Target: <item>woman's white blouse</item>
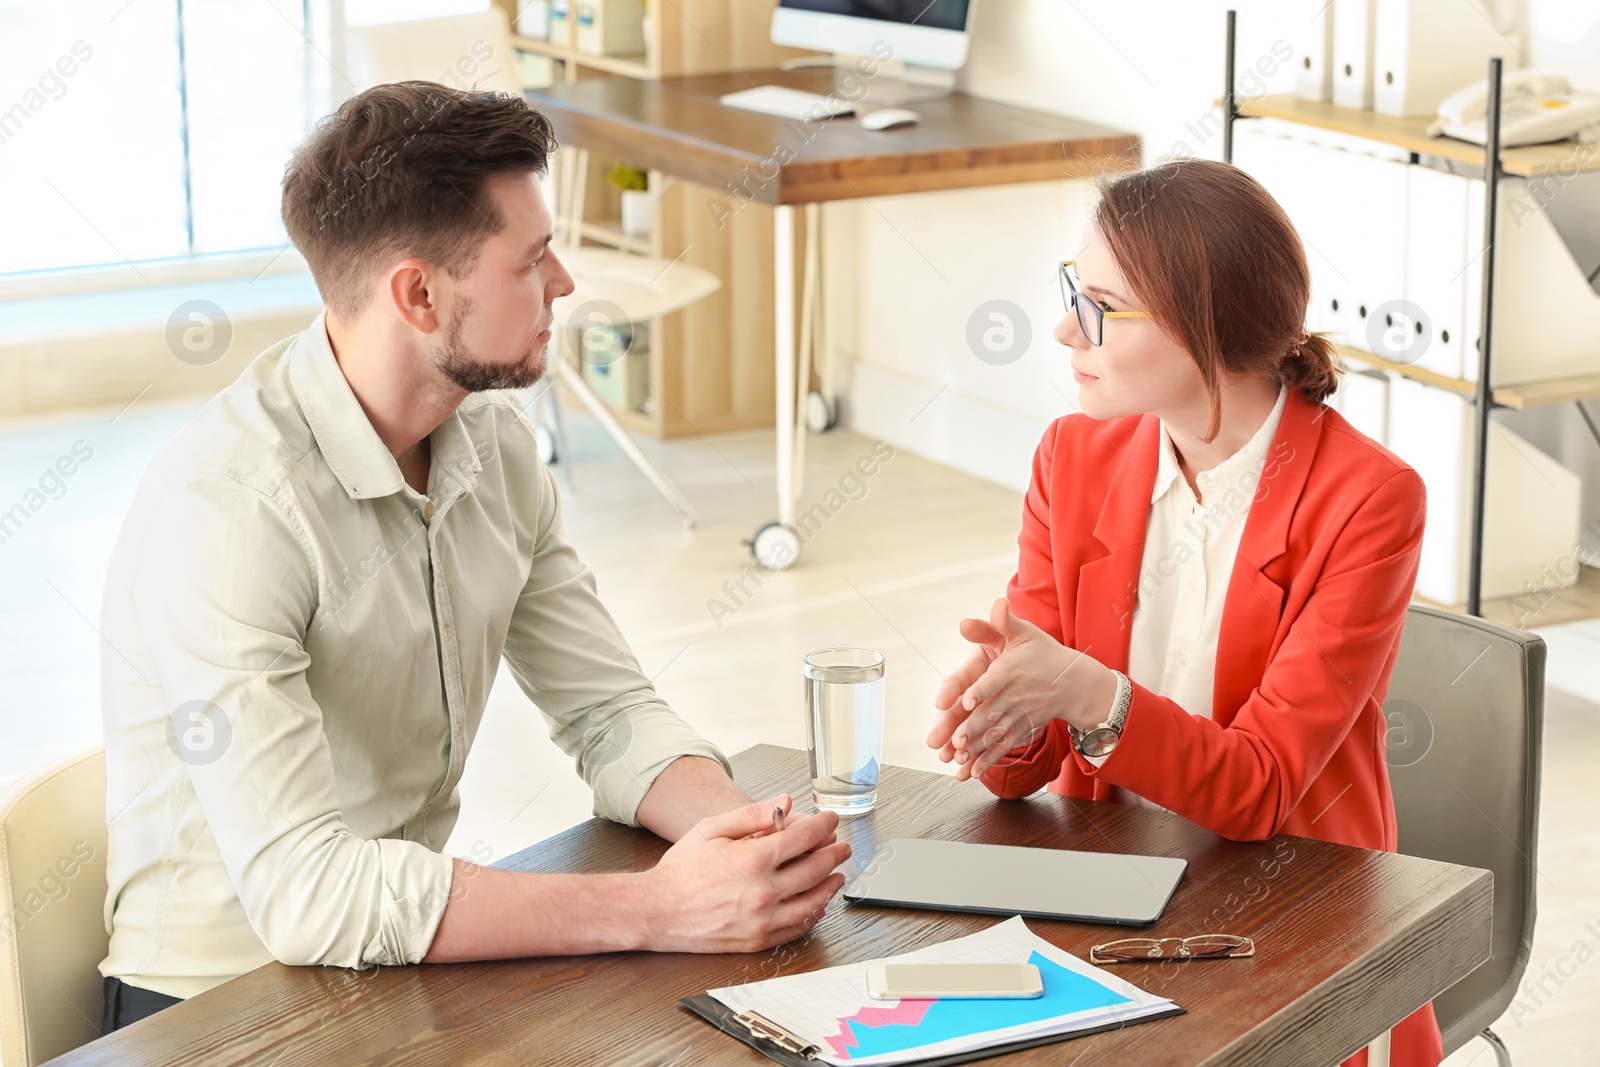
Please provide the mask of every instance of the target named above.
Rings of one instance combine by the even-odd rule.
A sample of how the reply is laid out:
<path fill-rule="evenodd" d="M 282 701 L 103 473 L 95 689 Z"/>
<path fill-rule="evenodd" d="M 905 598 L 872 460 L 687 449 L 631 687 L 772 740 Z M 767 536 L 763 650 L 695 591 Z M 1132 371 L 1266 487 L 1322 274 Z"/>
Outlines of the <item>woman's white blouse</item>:
<path fill-rule="evenodd" d="M 1196 475 L 1199 499 L 1182 474 L 1173 442 L 1163 421 L 1160 430 L 1160 449 L 1131 628 L 1128 674 L 1131 680 L 1179 704 L 1193 715 L 1211 717 L 1215 660 L 1226 592 L 1246 521 L 1288 394 L 1284 386 L 1271 412 L 1248 442 L 1220 465 Z M 1117 795 L 1124 802 L 1151 808 L 1158 806 L 1118 786 Z M 1114 754 L 1090 760 L 1098 766 Z"/>

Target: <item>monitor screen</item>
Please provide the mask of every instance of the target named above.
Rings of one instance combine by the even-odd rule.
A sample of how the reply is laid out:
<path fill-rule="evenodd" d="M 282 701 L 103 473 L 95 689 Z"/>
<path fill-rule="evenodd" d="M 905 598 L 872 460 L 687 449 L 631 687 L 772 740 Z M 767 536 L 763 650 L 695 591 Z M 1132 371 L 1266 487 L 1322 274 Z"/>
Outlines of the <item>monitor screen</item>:
<path fill-rule="evenodd" d="M 785 9 L 917 25 L 933 29 L 961 31 L 965 29 L 971 0 L 866 0 L 780 0 L 780 6 Z"/>

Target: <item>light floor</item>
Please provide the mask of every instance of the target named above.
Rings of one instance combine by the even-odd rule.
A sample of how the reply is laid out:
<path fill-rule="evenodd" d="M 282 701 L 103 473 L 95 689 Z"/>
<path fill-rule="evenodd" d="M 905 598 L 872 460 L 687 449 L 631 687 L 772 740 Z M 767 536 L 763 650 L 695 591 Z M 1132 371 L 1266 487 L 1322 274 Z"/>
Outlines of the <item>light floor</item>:
<path fill-rule="evenodd" d="M 888 657 L 886 761 L 944 771 L 923 744 L 935 688 L 966 654 L 955 624 L 964 615 L 985 614 L 1013 568 L 1021 495 L 902 452 L 857 483 L 850 473 L 874 442 L 841 430 L 810 440 L 806 507 L 836 488 L 838 509 L 806 544 L 800 567 L 760 582 L 742 541 L 774 513 L 771 433 L 761 431 L 646 445 L 700 511 L 700 525 L 691 533 L 590 422 L 574 415 L 573 484 L 565 488 L 567 532 L 597 573 L 600 591 L 667 701 L 730 754 L 758 742 L 804 746 L 799 661 L 804 652 L 829 645 L 865 645 Z M 0 427 L 0 513 L 22 498 L 76 442 L 93 450 L 91 458 L 45 496 L 45 502 L 0 548 L 0 784 L 98 740 L 96 619 L 104 568 L 120 517 L 150 456 L 199 404 L 183 402 Z M 1600 1063 L 1600 780 L 1600 620 L 1541 629 L 1551 647 L 1538 935 L 1521 998 L 1497 1027 L 1520 1065 Z M 448 848 L 458 855 L 506 855 L 589 816 L 588 793 L 508 674 L 501 673 L 464 781 L 462 816 Z M 1450 1067 L 1493 1064 L 1487 1048 L 1476 1042 L 1449 1059 Z"/>

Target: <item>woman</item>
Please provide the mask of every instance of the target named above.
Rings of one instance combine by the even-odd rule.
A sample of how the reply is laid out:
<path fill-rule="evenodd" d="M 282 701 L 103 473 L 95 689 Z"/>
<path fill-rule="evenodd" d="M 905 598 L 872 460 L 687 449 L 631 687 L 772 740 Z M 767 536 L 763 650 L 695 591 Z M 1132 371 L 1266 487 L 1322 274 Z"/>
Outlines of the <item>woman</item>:
<path fill-rule="evenodd" d="M 939 690 L 929 745 L 1002 798 L 1026 797 L 1043 786 L 1062 795 L 1163 807 L 1232 840 L 1263 840 L 1281 832 L 1393 852 L 1398 839 L 1385 759 L 1384 700 L 1418 566 L 1424 519 L 1424 489 L 1418 474 L 1322 404 L 1337 386 L 1331 345 L 1303 328 L 1310 284 L 1302 243 L 1279 205 L 1249 176 L 1227 164 L 1189 158 L 1105 182 L 1076 262 L 1061 266 L 1066 313 L 1054 335 L 1069 350 L 1083 411 L 1052 423 L 1037 450 L 1023 517 L 1018 569 L 988 621 L 964 619 L 960 629 L 978 650 Z M 1440 1034 L 1430 1004 L 1392 1031 L 1391 1062 L 1397 1067 L 1431 1067 L 1441 1060 Z"/>

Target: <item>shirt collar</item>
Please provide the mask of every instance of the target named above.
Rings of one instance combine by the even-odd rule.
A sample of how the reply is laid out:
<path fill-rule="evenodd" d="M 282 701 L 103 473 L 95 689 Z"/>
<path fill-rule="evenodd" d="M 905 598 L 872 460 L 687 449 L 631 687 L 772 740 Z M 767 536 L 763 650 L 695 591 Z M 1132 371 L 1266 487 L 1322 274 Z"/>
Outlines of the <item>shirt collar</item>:
<path fill-rule="evenodd" d="M 372 426 L 338 364 L 329 339 L 323 311 L 297 340 L 288 358 L 291 383 L 308 426 L 328 466 L 352 499 L 384 497 L 407 487 L 396 460 Z M 431 459 L 429 485 L 429 497 L 451 498 L 474 487 L 481 468 L 480 457 L 457 411 L 430 434 Z"/>
<path fill-rule="evenodd" d="M 1286 405 L 1287 389 L 1285 384 L 1280 389 L 1275 405 L 1251 439 L 1236 452 L 1214 468 L 1197 474 L 1196 482 L 1203 498 L 1212 488 L 1230 486 L 1242 475 L 1264 461 Z M 1160 423 L 1158 465 L 1150 500 L 1153 504 L 1176 485 L 1183 482 L 1174 444 L 1163 419 Z"/>

